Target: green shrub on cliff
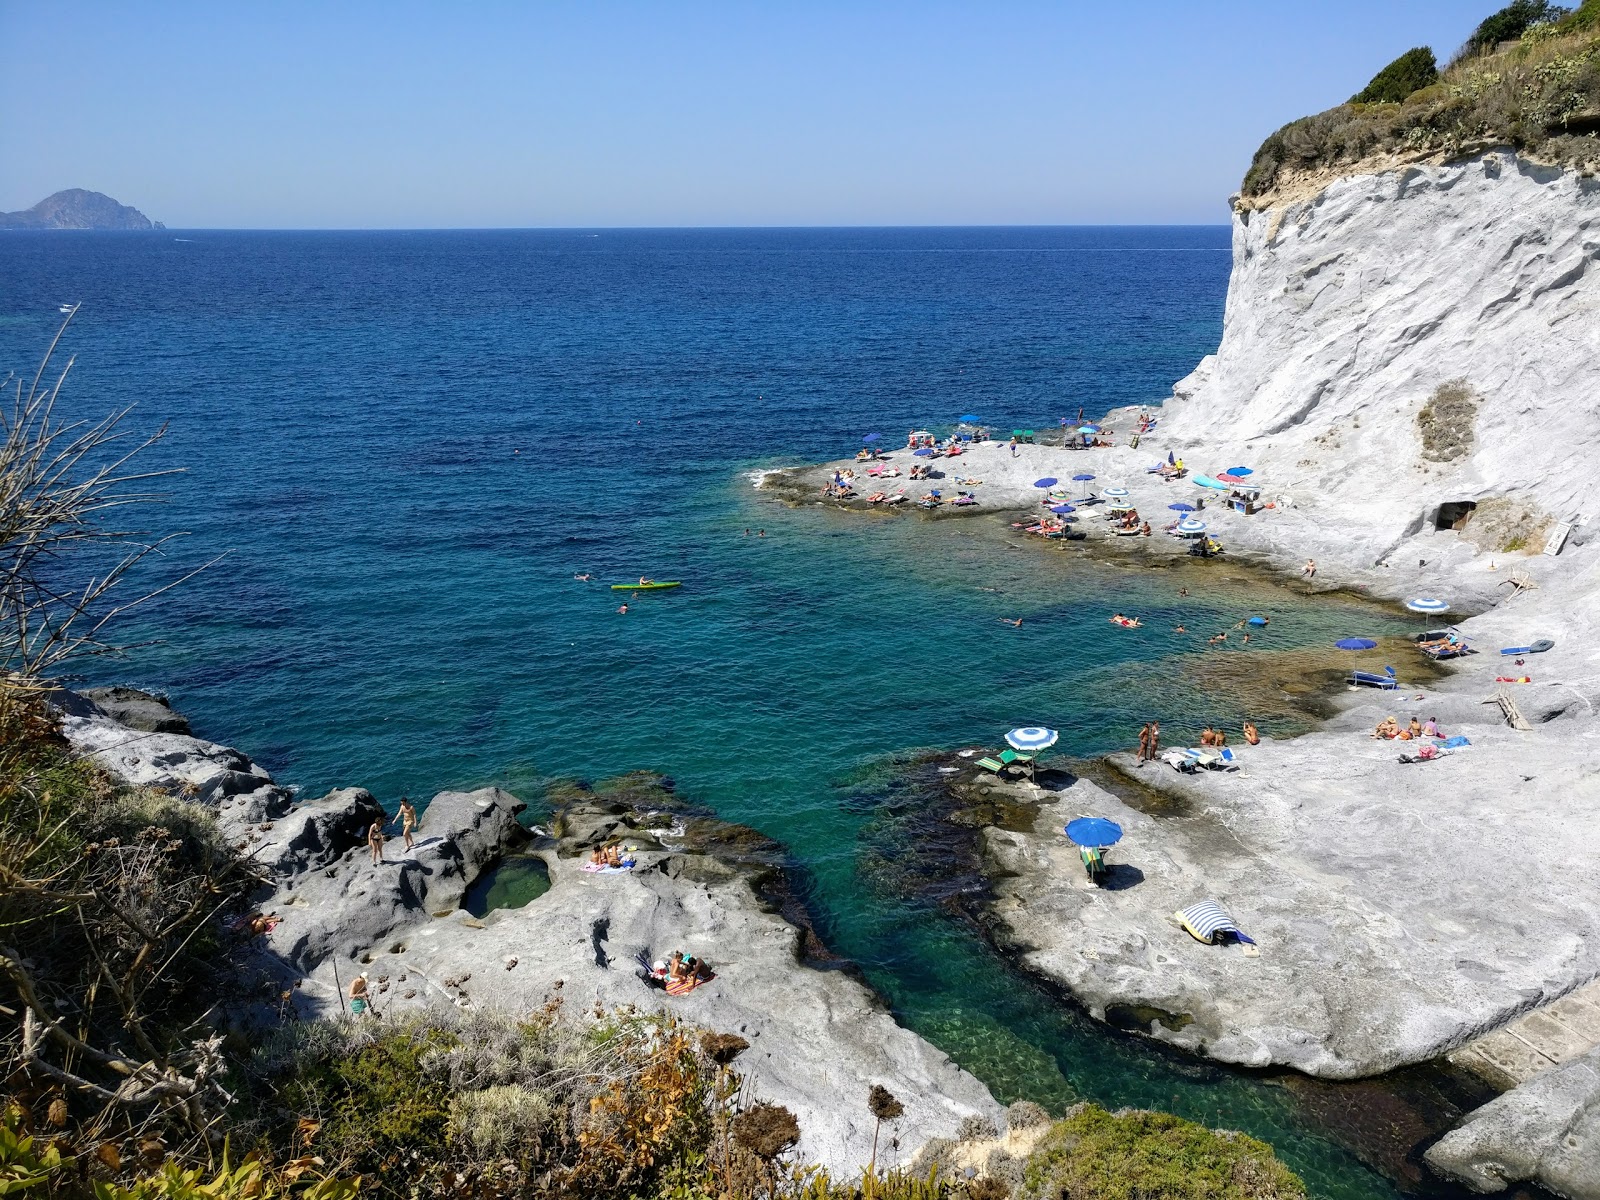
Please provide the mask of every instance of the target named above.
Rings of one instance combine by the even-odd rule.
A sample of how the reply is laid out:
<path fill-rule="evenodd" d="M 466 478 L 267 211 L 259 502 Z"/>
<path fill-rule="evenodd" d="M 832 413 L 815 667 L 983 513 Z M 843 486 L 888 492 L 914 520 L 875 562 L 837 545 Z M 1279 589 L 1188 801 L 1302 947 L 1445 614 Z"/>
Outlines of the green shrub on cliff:
<path fill-rule="evenodd" d="M 1027 1200 L 1202 1200 L 1305 1200 L 1304 1184 L 1275 1157 L 1270 1146 L 1242 1134 L 1211 1130 L 1168 1114 L 1141 1111 L 1114 1115 L 1097 1106 L 1084 1105 L 1056 1123 L 1024 1164 L 1022 1194 Z"/>
<path fill-rule="evenodd" d="M 1567 15 L 1569 10 L 1542 0 L 1514 0 L 1510 4 L 1487 17 L 1478 25 L 1458 55 L 1457 60 L 1495 50 L 1500 44 L 1517 40 L 1535 26 L 1553 22 Z"/>
<path fill-rule="evenodd" d="M 1365 91 L 1354 102 L 1288 123 L 1267 137 L 1256 152 L 1240 189 L 1246 204 L 1307 176 L 1314 182 L 1370 164 L 1443 158 L 1469 154 L 1497 145 L 1508 145 L 1540 160 L 1593 172 L 1600 164 L 1600 30 L 1600 2 L 1592 1 L 1558 21 L 1527 25 L 1525 35 L 1510 48 L 1458 57 L 1435 81 L 1405 94 L 1397 101 L 1370 104 Z"/>
<path fill-rule="evenodd" d="M 1434 83 L 1439 75 L 1433 51 L 1427 47 L 1419 47 L 1409 50 L 1382 69 L 1361 92 L 1352 97 L 1351 104 L 1386 103 L 1399 103 L 1417 91 Z"/>

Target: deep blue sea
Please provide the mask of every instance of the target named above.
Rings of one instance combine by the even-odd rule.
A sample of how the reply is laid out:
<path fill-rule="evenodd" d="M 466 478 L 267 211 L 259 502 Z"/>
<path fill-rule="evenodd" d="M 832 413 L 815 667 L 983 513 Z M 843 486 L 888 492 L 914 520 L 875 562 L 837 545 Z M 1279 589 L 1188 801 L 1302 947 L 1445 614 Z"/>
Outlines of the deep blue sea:
<path fill-rule="evenodd" d="M 1001 427 L 1053 427 L 1063 415 L 1160 400 L 1218 342 L 1230 259 L 1227 228 L 1121 228 L 299 233 L 6 234 L 0 237 L 0 369 L 31 373 L 69 301 L 83 303 L 62 350 L 77 356 L 63 404 L 84 417 L 133 403 L 135 428 L 171 424 L 151 463 L 184 468 L 149 528 L 187 531 L 151 578 L 227 553 L 128 632 L 164 639 L 89 673 L 167 692 L 203 735 L 239 746 L 306 795 L 362 784 L 385 800 L 495 782 L 535 800 L 544 780 L 651 768 L 675 777 L 680 793 L 786 842 L 814 882 L 810 899 L 832 948 L 859 963 L 903 1019 L 1011 1099 L 1152 1106 L 1268 1139 L 1323 1197 L 1382 1197 L 1394 1189 L 1321 1132 L 1297 1090 L 1188 1060 L 1107 1031 L 1014 972 L 960 919 L 879 879 L 897 763 L 917 751 L 995 742 L 1008 727 L 1038 721 L 1063 730 L 1062 750 L 1085 756 L 1128 745 L 1140 721 L 1159 716 L 1171 734 L 1237 715 L 1254 699 L 1202 686 L 1194 651 L 1153 630 L 1274 613 L 1263 656 L 1384 625 L 1380 614 L 1305 598 L 1224 572 L 1183 600 L 1166 576 L 1013 545 L 996 520 L 877 519 L 776 504 L 750 486 L 753 469 L 851 454 L 866 432 L 946 427 L 969 411 Z M 644 575 L 686 581 L 678 592 L 638 598 L 624 617 L 605 583 Z M 1149 613 L 1150 633 L 1106 638 L 1105 611 Z"/>

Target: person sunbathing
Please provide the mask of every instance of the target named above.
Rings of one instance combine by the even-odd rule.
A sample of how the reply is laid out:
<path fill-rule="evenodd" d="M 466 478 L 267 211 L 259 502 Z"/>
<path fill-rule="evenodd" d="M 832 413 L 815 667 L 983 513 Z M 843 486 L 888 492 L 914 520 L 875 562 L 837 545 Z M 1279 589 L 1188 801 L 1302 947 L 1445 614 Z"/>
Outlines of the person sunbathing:
<path fill-rule="evenodd" d="M 1396 738 L 1400 731 L 1395 717 L 1389 716 L 1378 724 L 1371 737 L 1389 740 Z"/>
<path fill-rule="evenodd" d="M 867 502 L 873 504 L 882 502 L 887 497 L 884 492 L 880 491 L 874 493 L 867 497 Z"/>
<path fill-rule="evenodd" d="M 1441 737 L 1442 735 L 1438 727 L 1436 718 L 1431 716 L 1423 726 L 1423 731 L 1426 736 L 1433 737 Z"/>
<path fill-rule="evenodd" d="M 613 843 L 606 848 L 605 855 L 605 865 L 614 868 L 619 868 L 623 866 L 619 845 Z"/>
<path fill-rule="evenodd" d="M 1410 720 L 1406 731 L 1410 738 L 1415 739 L 1419 739 L 1424 736 L 1424 731 L 1421 723 L 1414 715 Z"/>
<path fill-rule="evenodd" d="M 602 867 L 606 865 L 606 855 L 603 847 L 597 846 L 591 851 L 590 861 L 591 865 Z"/>
<path fill-rule="evenodd" d="M 1215 738 L 1215 734 L 1211 726 L 1207 725 L 1203 730 L 1200 737 L 1199 743 L 1201 747 L 1210 747 L 1214 745 Z"/>
<path fill-rule="evenodd" d="M 938 503 L 940 498 L 937 492 L 930 491 L 929 493 L 925 494 L 921 497 L 921 501 L 925 503 Z"/>
<path fill-rule="evenodd" d="M 1243 735 L 1247 743 L 1253 746 L 1259 744 L 1260 740 L 1260 735 L 1256 726 L 1251 722 L 1247 720 L 1242 723 Z"/>

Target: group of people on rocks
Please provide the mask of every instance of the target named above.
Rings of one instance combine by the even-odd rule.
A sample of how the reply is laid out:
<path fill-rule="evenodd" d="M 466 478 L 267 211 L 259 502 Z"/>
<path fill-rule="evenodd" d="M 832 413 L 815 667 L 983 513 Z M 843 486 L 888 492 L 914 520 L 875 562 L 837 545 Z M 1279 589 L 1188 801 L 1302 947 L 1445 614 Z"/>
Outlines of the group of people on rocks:
<path fill-rule="evenodd" d="M 1137 762 L 1141 766 L 1147 761 L 1159 760 L 1161 732 L 1159 722 L 1152 721 L 1144 724 L 1139 732 Z M 1199 741 L 1201 747 L 1221 749 L 1227 746 L 1229 740 L 1224 729 L 1207 724 L 1202 730 Z M 1258 727 L 1251 721 L 1247 719 L 1242 722 L 1242 734 L 1246 742 L 1252 746 L 1260 744 L 1261 737 Z"/>
<path fill-rule="evenodd" d="M 1371 736 L 1376 739 L 1409 741 L 1441 737 L 1436 717 L 1429 717 L 1426 722 L 1420 722 L 1416 716 L 1411 717 L 1407 726 L 1402 727 L 1394 716 L 1390 715 L 1378 724 Z"/>
<path fill-rule="evenodd" d="M 415 846 L 414 833 L 419 823 L 417 811 L 412 801 L 402 796 L 395 819 L 387 823 L 390 827 L 396 822 L 400 822 L 405 851 L 410 852 Z M 386 842 L 386 823 L 381 820 L 374 820 L 368 828 L 366 840 L 372 855 L 372 863 L 376 865 L 385 861 L 383 852 Z"/>

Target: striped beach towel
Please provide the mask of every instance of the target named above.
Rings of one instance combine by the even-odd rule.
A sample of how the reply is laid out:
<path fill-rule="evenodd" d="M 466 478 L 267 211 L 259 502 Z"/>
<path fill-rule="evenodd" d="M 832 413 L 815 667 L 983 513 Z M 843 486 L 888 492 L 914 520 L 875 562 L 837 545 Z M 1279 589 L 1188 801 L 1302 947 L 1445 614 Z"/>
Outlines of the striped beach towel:
<path fill-rule="evenodd" d="M 1236 940 L 1253 945 L 1253 940 L 1243 933 L 1225 909 L 1216 901 L 1207 899 L 1197 902 L 1177 912 L 1174 916 L 1191 936 L 1206 944 Z"/>

